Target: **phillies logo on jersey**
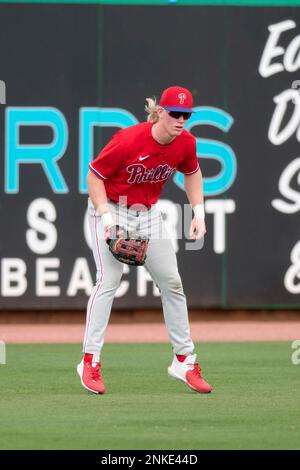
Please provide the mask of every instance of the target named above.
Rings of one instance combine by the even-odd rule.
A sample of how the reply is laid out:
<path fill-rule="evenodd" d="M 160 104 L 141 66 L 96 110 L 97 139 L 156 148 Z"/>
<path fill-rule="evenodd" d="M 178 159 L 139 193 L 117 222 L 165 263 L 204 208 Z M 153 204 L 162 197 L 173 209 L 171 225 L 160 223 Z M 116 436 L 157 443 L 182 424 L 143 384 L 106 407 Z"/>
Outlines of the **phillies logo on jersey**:
<path fill-rule="evenodd" d="M 173 168 L 166 164 L 164 165 L 160 165 L 155 168 L 148 169 L 142 164 L 137 163 L 128 166 L 127 169 L 128 173 L 130 173 L 130 178 L 126 181 L 131 184 L 138 183 L 154 182 L 159 182 L 166 181 L 174 172 L 177 168 Z"/>
<path fill-rule="evenodd" d="M 188 96 L 184 93 L 179 93 L 178 96 L 180 104 L 184 104 L 184 102 L 187 97 Z"/>

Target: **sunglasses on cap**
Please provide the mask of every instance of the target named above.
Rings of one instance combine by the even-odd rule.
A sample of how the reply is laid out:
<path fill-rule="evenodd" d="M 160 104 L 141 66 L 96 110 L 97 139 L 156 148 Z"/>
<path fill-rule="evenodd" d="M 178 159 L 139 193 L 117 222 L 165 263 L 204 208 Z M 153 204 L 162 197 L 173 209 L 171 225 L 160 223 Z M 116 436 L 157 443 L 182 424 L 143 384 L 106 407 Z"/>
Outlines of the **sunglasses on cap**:
<path fill-rule="evenodd" d="M 178 119 L 182 116 L 184 120 L 188 120 L 191 116 L 193 114 L 189 112 L 173 111 L 167 111 L 170 117 L 175 118 L 173 119 Z"/>

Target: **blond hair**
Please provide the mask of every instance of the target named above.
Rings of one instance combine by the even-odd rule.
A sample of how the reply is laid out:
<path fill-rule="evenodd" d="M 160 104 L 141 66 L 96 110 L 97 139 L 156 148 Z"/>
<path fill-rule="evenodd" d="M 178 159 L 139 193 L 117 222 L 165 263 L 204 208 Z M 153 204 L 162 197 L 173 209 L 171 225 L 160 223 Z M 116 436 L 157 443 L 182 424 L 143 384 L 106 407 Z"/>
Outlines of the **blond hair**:
<path fill-rule="evenodd" d="M 151 98 L 146 98 L 147 105 L 145 107 L 145 111 L 146 111 L 148 115 L 147 118 L 147 122 L 149 122 L 156 123 L 159 119 L 157 111 L 159 109 L 159 105 L 157 105 L 157 102 L 155 97 Z"/>

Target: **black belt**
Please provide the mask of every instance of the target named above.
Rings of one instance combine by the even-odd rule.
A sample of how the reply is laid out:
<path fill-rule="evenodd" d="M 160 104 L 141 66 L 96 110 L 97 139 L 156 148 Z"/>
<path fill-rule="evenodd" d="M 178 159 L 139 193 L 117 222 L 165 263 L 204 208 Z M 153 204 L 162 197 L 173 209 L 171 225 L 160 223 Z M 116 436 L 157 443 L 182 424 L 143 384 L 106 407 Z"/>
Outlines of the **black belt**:
<path fill-rule="evenodd" d="M 113 199 L 108 199 L 109 202 L 112 202 L 116 204 L 125 206 L 130 210 L 134 212 L 140 213 L 141 212 L 148 212 L 151 208 L 152 206 L 149 207 L 149 208 L 142 204 L 136 203 L 130 205 L 126 204 L 123 204 L 122 202 L 111 200 Z"/>

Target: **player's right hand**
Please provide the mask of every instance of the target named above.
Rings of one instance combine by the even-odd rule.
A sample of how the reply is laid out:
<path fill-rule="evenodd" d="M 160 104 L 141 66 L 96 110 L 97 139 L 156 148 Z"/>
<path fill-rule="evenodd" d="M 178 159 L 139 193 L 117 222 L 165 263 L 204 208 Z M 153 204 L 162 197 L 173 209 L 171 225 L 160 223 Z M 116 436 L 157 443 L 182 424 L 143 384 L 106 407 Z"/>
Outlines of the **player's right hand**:
<path fill-rule="evenodd" d="M 129 236 L 125 228 L 118 226 L 120 225 L 115 224 L 111 224 L 105 229 L 104 236 L 105 240 L 109 245 L 109 241 L 112 240 L 122 238 L 127 239 Z"/>
<path fill-rule="evenodd" d="M 112 238 L 113 234 L 115 231 L 116 224 L 111 224 L 109 225 L 104 227 L 104 238 L 106 242 Z"/>

